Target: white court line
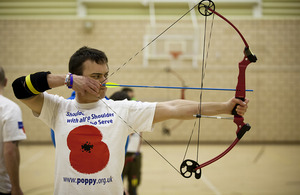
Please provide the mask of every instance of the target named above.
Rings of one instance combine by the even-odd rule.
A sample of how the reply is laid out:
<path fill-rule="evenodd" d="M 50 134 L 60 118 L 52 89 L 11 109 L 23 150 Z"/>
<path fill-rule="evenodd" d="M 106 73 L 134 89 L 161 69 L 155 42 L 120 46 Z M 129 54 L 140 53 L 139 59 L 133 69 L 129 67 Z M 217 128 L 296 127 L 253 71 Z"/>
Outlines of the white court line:
<path fill-rule="evenodd" d="M 216 187 L 203 175 L 202 174 L 202 178 L 201 178 L 204 183 L 205 183 L 207 187 L 213 191 L 215 195 L 221 195 L 221 192 L 216 188 L 218 187 Z"/>
<path fill-rule="evenodd" d="M 44 154 L 45 152 L 43 151 L 41 151 L 39 152 L 34 155 L 33 155 L 28 159 L 22 163 L 21 163 L 20 167 L 21 169 L 27 167 L 27 166 L 41 158 Z"/>

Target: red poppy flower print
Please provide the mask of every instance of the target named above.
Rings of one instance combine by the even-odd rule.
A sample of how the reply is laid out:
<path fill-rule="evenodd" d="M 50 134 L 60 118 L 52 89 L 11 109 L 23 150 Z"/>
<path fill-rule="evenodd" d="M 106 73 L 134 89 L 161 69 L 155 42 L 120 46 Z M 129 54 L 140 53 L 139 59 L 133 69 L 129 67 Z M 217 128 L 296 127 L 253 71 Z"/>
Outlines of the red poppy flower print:
<path fill-rule="evenodd" d="M 68 136 L 67 141 L 68 148 L 70 149 L 70 154 L 69 158 L 71 166 L 76 170 L 81 173 L 90 174 L 98 172 L 105 168 L 109 160 L 110 154 L 107 146 L 102 140 L 103 137 L 101 132 L 96 127 L 88 125 L 84 125 L 76 128 L 71 131 Z"/>

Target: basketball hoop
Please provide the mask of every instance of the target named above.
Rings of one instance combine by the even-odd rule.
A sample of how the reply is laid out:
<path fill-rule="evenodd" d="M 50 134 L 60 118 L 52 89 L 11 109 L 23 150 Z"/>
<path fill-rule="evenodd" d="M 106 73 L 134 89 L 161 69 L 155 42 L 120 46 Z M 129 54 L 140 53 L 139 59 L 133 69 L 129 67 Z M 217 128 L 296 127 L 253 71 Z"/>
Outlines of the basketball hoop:
<path fill-rule="evenodd" d="M 182 53 L 182 51 L 170 51 L 170 53 L 173 59 L 177 60 L 178 58 Z"/>

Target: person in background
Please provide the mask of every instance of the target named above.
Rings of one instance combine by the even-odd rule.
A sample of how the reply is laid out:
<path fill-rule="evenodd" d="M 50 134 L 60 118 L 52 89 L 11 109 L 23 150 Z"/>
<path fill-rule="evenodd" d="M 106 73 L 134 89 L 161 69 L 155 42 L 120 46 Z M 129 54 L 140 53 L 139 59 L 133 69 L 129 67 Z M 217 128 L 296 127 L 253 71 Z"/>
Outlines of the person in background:
<path fill-rule="evenodd" d="M 129 194 L 130 195 L 137 195 L 137 189 L 141 182 L 141 175 L 142 159 L 142 155 L 140 151 L 141 146 L 142 142 L 141 135 L 143 133 L 133 133 L 129 135 L 128 143 L 127 152 L 125 156 L 125 162 L 123 172 L 123 178 L 127 177 L 127 190 Z"/>
<path fill-rule="evenodd" d="M 127 88 L 122 88 L 121 92 L 122 91 L 126 93 L 127 93 L 128 97 L 129 95 L 130 100 L 136 100 L 135 97 L 134 90 L 131 88 L 129 88 L 125 87 Z"/>
<path fill-rule="evenodd" d="M 127 178 L 127 190 L 129 195 L 137 195 L 137 189 L 141 182 L 141 175 L 142 159 L 142 155 L 140 150 L 142 142 L 141 135 L 142 137 L 142 133 L 133 133 L 128 136 L 127 152 L 126 152 L 124 169 L 122 174 L 124 178 Z M 120 92 L 125 92 L 131 100 L 136 100 L 134 90 L 131 88 L 123 88 Z"/>
<path fill-rule="evenodd" d="M 15 195 L 21 195 L 23 194 L 22 190 L 20 186 L 19 176 L 20 154 L 18 146 L 20 140 L 26 139 L 26 135 L 24 129 L 21 110 L 17 104 L 7 98 L 3 96 L 4 88 L 6 87 L 7 81 L 4 70 L 0 65 L 0 195 L 8 194 Z"/>
<path fill-rule="evenodd" d="M 133 133 L 128 136 L 127 141 L 125 148 L 125 160 L 123 172 L 122 174 L 123 178 L 127 178 L 127 188 L 125 194 L 130 195 L 137 195 L 137 188 L 140 183 L 141 179 L 141 173 L 142 157 L 140 151 L 141 144 L 142 142 L 140 134 L 136 133 Z M 120 91 L 118 91 L 114 93 L 109 98 L 116 101 L 121 100 L 126 100 L 124 99 L 131 100 L 135 100 L 134 95 L 134 90 L 130 88 L 124 88 Z"/>
<path fill-rule="evenodd" d="M 114 93 L 108 98 L 115 101 L 119 101 L 127 99 L 127 100 L 131 100 L 130 96 L 125 92 L 123 91 L 118 91 Z"/>
<path fill-rule="evenodd" d="M 109 99 L 117 101 L 122 100 L 126 100 L 124 99 L 130 100 L 130 98 L 126 92 L 122 91 L 118 91 L 114 93 L 109 97 Z M 129 138 L 129 136 L 128 136 L 126 141 L 125 148 L 125 155 L 127 152 Z"/>

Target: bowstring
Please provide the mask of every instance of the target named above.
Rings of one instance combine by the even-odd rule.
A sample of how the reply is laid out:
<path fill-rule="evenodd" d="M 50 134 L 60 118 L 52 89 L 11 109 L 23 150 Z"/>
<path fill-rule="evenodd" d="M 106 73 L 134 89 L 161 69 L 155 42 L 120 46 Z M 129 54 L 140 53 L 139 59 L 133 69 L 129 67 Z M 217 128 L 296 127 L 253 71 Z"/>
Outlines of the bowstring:
<path fill-rule="evenodd" d="M 119 120 L 120 118 L 123 123 L 124 123 L 134 132 L 147 144 L 163 159 L 177 172 L 180 174 L 181 174 L 179 170 L 168 160 L 151 144 L 141 135 L 129 124 L 128 124 L 126 120 L 125 120 L 115 111 L 102 99 L 101 100 L 112 112 L 118 116 Z"/>
<path fill-rule="evenodd" d="M 204 80 L 206 72 L 207 65 L 208 59 L 209 50 L 211 41 L 213 24 L 214 20 L 214 13 L 213 15 L 212 21 L 211 23 L 210 32 L 208 40 L 206 52 L 206 56 L 204 56 L 205 54 L 205 50 L 206 42 L 205 44 L 206 36 L 207 18 L 209 16 L 205 16 L 205 20 L 204 37 L 203 54 L 202 69 L 201 86 L 202 89 L 204 86 Z M 201 118 L 201 117 L 199 117 L 198 122 L 198 129 L 197 146 L 197 156 L 196 158 L 198 163 L 199 159 L 200 141 Z M 201 116 L 202 109 L 203 95 L 203 90 L 201 90 L 200 97 L 199 113 L 200 115 Z"/>
<path fill-rule="evenodd" d="M 206 54 L 204 67 L 202 74 L 201 88 L 205 87 L 204 86 L 204 81 L 206 70 L 208 59 L 208 57 L 210 46 L 212 34 L 213 25 L 214 21 L 214 13 L 213 16 L 211 24 L 210 31 L 210 32 L 208 40 L 207 50 Z M 197 154 L 197 162 L 198 160 L 199 151 L 200 141 L 200 122 L 201 116 L 199 119 L 198 139 L 197 143 L 198 141 Z M 203 91 L 201 91 L 200 104 L 199 114 L 201 115 L 202 107 L 202 99 Z M 204 17 L 206 18 L 205 22 L 206 24 L 207 17 L 209 16 Z M 205 23 L 205 27 L 206 29 L 206 25 Z"/>
<path fill-rule="evenodd" d="M 211 41 L 212 33 L 214 18 L 215 15 L 213 13 L 213 16 L 210 28 L 210 32 L 207 45 L 207 49 L 206 50 L 206 45 L 207 19 L 208 16 L 205 16 L 203 42 L 203 46 L 201 72 L 201 82 L 200 84 L 202 89 L 204 86 L 204 81 L 206 70 L 208 58 L 208 55 Z M 196 161 L 199 162 L 199 158 L 200 142 L 201 121 L 202 104 L 203 100 L 203 90 L 201 90 L 199 97 L 199 109 L 198 113 L 200 116 L 198 119 L 198 123 L 197 140 L 197 144 Z M 183 159 L 183 161 L 186 157 L 194 132 L 196 126 L 196 122 L 195 120 L 191 133 L 185 152 Z"/>
<path fill-rule="evenodd" d="M 101 82 L 103 83 L 116 73 L 143 51 L 149 46 L 166 32 L 177 23 L 184 17 L 192 11 L 198 4 L 196 4 L 174 22 L 159 34 L 152 40 L 136 53 L 126 61 L 119 67 L 113 72 L 108 76 L 105 79 L 105 80 Z M 116 112 L 102 99 L 100 100 L 113 112 L 133 131 L 138 134 L 143 141 L 147 144 L 163 159 L 177 172 L 181 175 L 180 171 L 169 161 L 156 149 L 145 139 L 144 139 L 142 135 L 141 135 L 129 124 Z"/>
<path fill-rule="evenodd" d="M 198 4 L 195 5 L 184 14 L 180 17 L 174 22 L 159 34 L 141 49 L 126 61 L 119 67 L 107 77 L 104 81 L 105 81 L 110 77 L 112 76 L 127 64 L 143 51 L 154 42 L 165 33 L 172 27 L 177 23 L 184 17 L 192 11 Z"/>

